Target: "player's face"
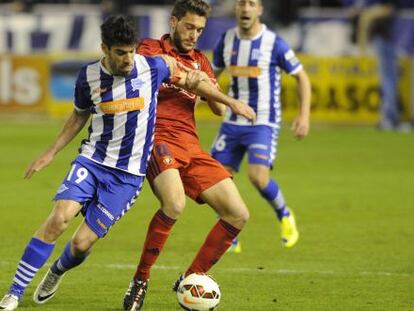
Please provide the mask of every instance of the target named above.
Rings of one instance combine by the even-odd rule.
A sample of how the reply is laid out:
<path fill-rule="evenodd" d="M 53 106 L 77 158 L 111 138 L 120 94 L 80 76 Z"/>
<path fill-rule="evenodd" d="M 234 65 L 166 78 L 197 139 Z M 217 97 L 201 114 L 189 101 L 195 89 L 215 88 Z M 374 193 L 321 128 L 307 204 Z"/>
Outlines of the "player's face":
<path fill-rule="evenodd" d="M 263 12 L 263 8 L 260 0 L 236 0 L 235 12 L 238 25 L 243 31 L 248 31 L 254 27 L 258 23 L 260 23 L 260 17 Z"/>
<path fill-rule="evenodd" d="M 171 37 L 174 44 L 177 49 L 182 53 L 186 53 L 190 51 L 195 48 L 197 41 L 202 33 L 205 27 L 206 23 L 206 17 L 200 16 L 196 14 L 186 13 L 186 15 L 179 20 L 175 16 L 171 17 Z"/>
<path fill-rule="evenodd" d="M 105 55 L 104 63 L 109 71 L 114 75 L 118 75 L 126 77 L 130 75 L 134 65 L 134 57 L 135 53 L 136 45 L 116 45 L 109 47 L 102 43 L 102 48 Z"/>

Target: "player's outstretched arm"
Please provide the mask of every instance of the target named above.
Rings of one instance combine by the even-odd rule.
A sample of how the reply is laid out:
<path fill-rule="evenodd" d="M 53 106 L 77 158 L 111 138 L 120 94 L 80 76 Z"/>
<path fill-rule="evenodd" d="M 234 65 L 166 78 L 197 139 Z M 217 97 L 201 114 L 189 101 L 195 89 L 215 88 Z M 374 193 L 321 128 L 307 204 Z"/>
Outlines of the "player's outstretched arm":
<path fill-rule="evenodd" d="M 292 127 L 294 134 L 298 139 L 302 139 L 308 135 L 310 126 L 310 117 L 311 95 L 311 87 L 309 78 L 305 70 L 303 69 L 296 74 L 294 76 L 297 81 L 297 89 L 300 101 L 301 106 L 300 107 L 300 112 L 293 122 Z"/>
<path fill-rule="evenodd" d="M 163 55 L 163 57 L 170 69 L 172 79 L 171 80 L 174 84 L 208 100 L 220 102 L 229 107 L 234 113 L 242 116 L 253 122 L 256 120 L 256 115 L 253 109 L 244 103 L 226 95 L 221 92 L 215 87 L 211 85 L 209 81 L 206 81 L 205 77 L 201 74 L 198 79 L 189 78 L 189 74 L 194 75 L 200 74 L 199 72 L 180 65 L 171 57 Z"/>
<path fill-rule="evenodd" d="M 214 114 L 219 116 L 223 116 L 225 112 L 225 105 L 219 102 L 209 100 L 211 101 L 207 101 L 207 103 L 210 109 Z M 220 75 L 223 70 L 214 70 L 214 73 L 216 78 Z M 216 81 L 217 85 L 217 87 L 220 91 L 221 90 L 220 87 Z"/>
<path fill-rule="evenodd" d="M 208 100 L 207 103 L 210 109 L 215 115 L 219 116 L 223 116 L 225 112 L 225 105 L 219 102 L 215 101 Z"/>
<path fill-rule="evenodd" d="M 242 116 L 254 123 L 256 119 L 256 115 L 253 109 L 249 106 L 244 103 L 224 94 L 215 87 L 208 82 L 201 78 L 197 81 L 199 82 L 194 84 L 186 82 L 189 72 L 182 71 L 182 78 L 179 82 L 183 84 L 178 86 L 180 86 L 197 95 L 201 96 L 205 98 L 210 102 L 214 102 L 214 105 L 217 105 L 217 110 L 220 109 L 218 105 L 222 104 L 228 106 L 234 113 Z M 197 74 L 197 71 L 193 70 L 193 74 Z"/>
<path fill-rule="evenodd" d="M 196 85 L 198 80 L 202 80 L 208 82 L 213 87 L 219 90 L 220 90 L 220 88 L 217 82 L 214 83 L 210 78 L 204 71 L 198 70 L 192 70 L 188 68 L 186 68 L 187 72 L 187 84 L 192 84 Z M 207 103 L 210 109 L 215 115 L 219 116 L 223 116 L 225 111 L 225 105 L 219 102 L 210 100 L 207 100 Z M 202 100 L 206 100 L 204 97 Z"/>
<path fill-rule="evenodd" d="M 51 146 L 34 161 L 29 166 L 25 173 L 24 178 L 30 179 L 34 173 L 39 171 L 51 163 L 55 155 L 62 149 L 79 133 L 86 123 L 90 115 L 89 111 L 87 112 L 81 112 L 74 109 L 74 110 L 66 122 L 65 122 L 64 126 Z"/>

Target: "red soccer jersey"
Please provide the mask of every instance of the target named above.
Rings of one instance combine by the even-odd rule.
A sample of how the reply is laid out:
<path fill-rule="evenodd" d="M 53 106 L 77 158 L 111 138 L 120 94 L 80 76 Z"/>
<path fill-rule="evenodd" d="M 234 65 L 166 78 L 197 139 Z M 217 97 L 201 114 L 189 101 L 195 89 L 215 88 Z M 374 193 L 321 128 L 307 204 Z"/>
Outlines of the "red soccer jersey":
<path fill-rule="evenodd" d="M 156 128 L 156 134 L 161 132 L 165 135 L 165 131 L 183 133 L 183 131 L 192 135 L 197 138 L 194 115 L 194 107 L 196 102 L 197 96 L 183 89 L 168 83 L 163 83 L 159 91 L 158 100 Z M 174 57 L 179 62 L 190 68 L 198 69 L 204 71 L 215 83 L 215 77 L 209 61 L 199 50 L 195 49 L 187 53 L 180 53 L 171 43 L 169 34 L 165 34 L 160 40 L 150 39 L 145 39 L 140 42 L 137 49 L 137 53 L 147 56 L 154 56 L 164 54 Z"/>

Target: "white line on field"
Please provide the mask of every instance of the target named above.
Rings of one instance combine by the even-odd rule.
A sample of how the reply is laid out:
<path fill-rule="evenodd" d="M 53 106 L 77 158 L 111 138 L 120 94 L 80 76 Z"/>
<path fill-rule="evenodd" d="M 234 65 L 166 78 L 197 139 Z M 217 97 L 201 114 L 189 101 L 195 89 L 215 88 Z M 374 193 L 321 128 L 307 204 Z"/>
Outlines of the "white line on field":
<path fill-rule="evenodd" d="M 262 273 L 269 274 L 290 275 L 309 274 L 332 275 L 362 276 L 373 276 L 396 277 L 414 277 L 414 273 L 404 273 L 380 271 L 354 271 L 348 272 L 328 270 L 305 270 L 283 269 L 270 269 L 259 267 L 255 268 L 243 267 L 237 268 L 215 268 L 219 271 L 224 271 L 227 273 Z M 109 269 L 128 270 L 132 270 L 136 268 L 135 264 L 93 264 L 86 264 L 92 268 Z M 152 268 L 159 270 L 170 270 L 179 271 L 184 268 L 181 266 L 174 266 L 156 265 Z M 0 261 L 0 265 L 10 266 L 11 265 L 15 265 L 16 263 L 5 261 Z"/>

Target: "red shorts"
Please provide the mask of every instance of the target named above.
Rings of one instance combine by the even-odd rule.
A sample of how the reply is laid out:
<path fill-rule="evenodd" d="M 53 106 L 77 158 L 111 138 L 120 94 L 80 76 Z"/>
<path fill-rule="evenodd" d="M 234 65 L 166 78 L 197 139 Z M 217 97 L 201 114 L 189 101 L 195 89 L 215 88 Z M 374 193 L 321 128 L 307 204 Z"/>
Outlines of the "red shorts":
<path fill-rule="evenodd" d="M 203 151 L 197 139 L 195 139 L 190 142 L 182 137 L 164 137 L 156 136 L 147 173 L 147 177 L 152 188 L 154 179 L 163 171 L 173 168 L 179 171 L 186 195 L 199 203 L 204 203 L 199 199 L 199 195 L 204 191 L 224 179 L 231 177 L 231 174 L 217 161 L 210 156 L 207 152 Z"/>

